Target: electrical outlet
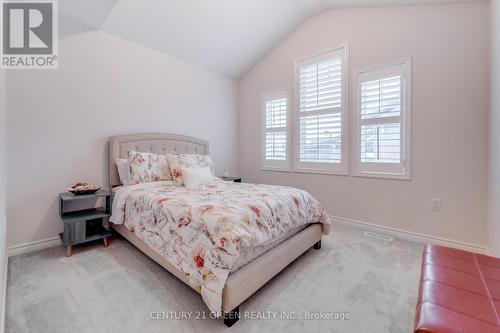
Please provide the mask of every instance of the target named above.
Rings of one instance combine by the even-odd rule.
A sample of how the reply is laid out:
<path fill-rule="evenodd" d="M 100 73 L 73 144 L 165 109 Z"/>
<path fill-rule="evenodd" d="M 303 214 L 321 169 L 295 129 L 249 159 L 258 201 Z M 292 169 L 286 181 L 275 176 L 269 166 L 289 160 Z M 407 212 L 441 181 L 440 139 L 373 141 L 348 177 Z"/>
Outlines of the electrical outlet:
<path fill-rule="evenodd" d="M 431 207 L 432 211 L 440 212 L 442 208 L 442 206 L 441 199 L 435 198 L 433 199 L 431 199 Z"/>

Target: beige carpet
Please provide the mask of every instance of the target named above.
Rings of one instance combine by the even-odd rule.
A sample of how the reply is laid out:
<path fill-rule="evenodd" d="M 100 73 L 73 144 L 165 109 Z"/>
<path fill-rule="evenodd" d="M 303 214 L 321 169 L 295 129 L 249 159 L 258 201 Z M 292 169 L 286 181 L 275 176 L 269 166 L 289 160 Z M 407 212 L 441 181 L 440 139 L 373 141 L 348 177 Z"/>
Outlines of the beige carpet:
<path fill-rule="evenodd" d="M 347 332 L 360 333 L 411 332 L 413 322 L 420 269 L 421 245 L 401 240 L 390 242 L 365 237 L 359 229 L 336 226 L 323 242 L 321 251 L 310 250 L 240 306 L 241 315 L 261 317 L 254 319 L 241 319 L 231 328 L 225 327 L 220 319 L 151 319 L 151 313 L 160 312 L 160 316 L 180 315 L 179 311 L 192 312 L 192 316 L 205 312 L 208 317 L 207 309 L 199 295 L 144 255 L 123 239 L 115 237 L 107 250 L 99 242 L 74 248 L 74 255 L 67 259 L 61 246 L 9 259 L 6 332 L 248 332 Z M 322 319 L 306 320 L 282 320 L 281 316 L 305 317 L 307 312 L 349 312 L 349 320 Z"/>

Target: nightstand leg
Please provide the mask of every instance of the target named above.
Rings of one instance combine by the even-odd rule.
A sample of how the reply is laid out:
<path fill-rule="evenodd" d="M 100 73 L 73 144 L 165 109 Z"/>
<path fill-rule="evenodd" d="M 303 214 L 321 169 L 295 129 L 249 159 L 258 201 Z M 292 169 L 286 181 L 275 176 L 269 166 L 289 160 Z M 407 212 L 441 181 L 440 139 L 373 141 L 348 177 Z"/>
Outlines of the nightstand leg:
<path fill-rule="evenodd" d="M 104 237 L 103 240 L 105 249 L 106 248 L 109 246 L 109 241 L 107 237 Z"/>
<path fill-rule="evenodd" d="M 66 256 L 69 257 L 71 256 L 72 252 L 72 246 L 70 245 L 69 244 L 66 248 Z"/>

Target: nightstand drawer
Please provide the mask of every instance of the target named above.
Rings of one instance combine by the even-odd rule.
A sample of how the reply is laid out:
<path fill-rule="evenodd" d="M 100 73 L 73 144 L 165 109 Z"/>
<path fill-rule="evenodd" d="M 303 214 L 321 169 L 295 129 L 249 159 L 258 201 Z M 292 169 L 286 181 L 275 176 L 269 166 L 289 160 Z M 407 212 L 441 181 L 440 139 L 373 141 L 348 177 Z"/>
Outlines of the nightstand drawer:
<path fill-rule="evenodd" d="M 73 244 L 76 244 L 82 242 L 86 239 L 86 225 L 85 221 L 80 221 L 77 223 L 72 223 L 71 228 L 71 239 Z"/>
<path fill-rule="evenodd" d="M 70 223 L 65 223 L 63 236 L 62 239 L 64 245 L 75 244 L 81 243 L 85 241 L 86 237 L 86 220 L 80 221 L 74 221 Z"/>

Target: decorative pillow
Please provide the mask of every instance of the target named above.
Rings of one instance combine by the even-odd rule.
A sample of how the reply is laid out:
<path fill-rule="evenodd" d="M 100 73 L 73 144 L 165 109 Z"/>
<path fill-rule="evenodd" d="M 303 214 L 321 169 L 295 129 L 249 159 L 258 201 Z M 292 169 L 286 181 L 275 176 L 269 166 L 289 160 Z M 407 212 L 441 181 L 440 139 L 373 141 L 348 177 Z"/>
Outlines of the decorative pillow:
<path fill-rule="evenodd" d="M 213 162 L 210 156 L 208 155 L 202 155 L 194 154 L 193 156 L 195 157 L 198 163 L 198 167 L 209 167 L 210 169 L 211 175 L 214 176 L 214 171 Z"/>
<path fill-rule="evenodd" d="M 194 168 L 198 167 L 198 163 L 196 159 L 193 155 L 185 154 L 180 154 L 176 155 L 170 154 L 166 154 L 167 158 L 173 179 L 176 186 L 183 186 L 183 177 L 182 168 Z"/>
<path fill-rule="evenodd" d="M 115 163 L 116 161 L 119 176 L 121 183 L 125 186 L 129 185 L 129 166 L 128 161 L 127 159 L 123 159 L 115 158 Z"/>
<path fill-rule="evenodd" d="M 201 185 L 211 184 L 213 182 L 214 178 L 211 171 L 210 167 L 206 166 L 207 167 L 191 168 L 183 168 L 182 170 L 184 185 L 188 189 L 197 187 Z"/>
<path fill-rule="evenodd" d="M 167 156 L 159 154 L 130 151 L 128 153 L 128 162 L 130 175 L 129 182 L 131 185 L 135 184 L 159 181 L 173 180 L 170 171 Z"/>
<path fill-rule="evenodd" d="M 176 186 L 182 186 L 184 183 L 182 170 L 185 168 L 190 168 L 209 167 L 213 177 L 213 164 L 212 160 L 209 155 L 186 154 L 167 154 L 168 164 L 169 162 L 170 170 L 172 175 Z"/>

